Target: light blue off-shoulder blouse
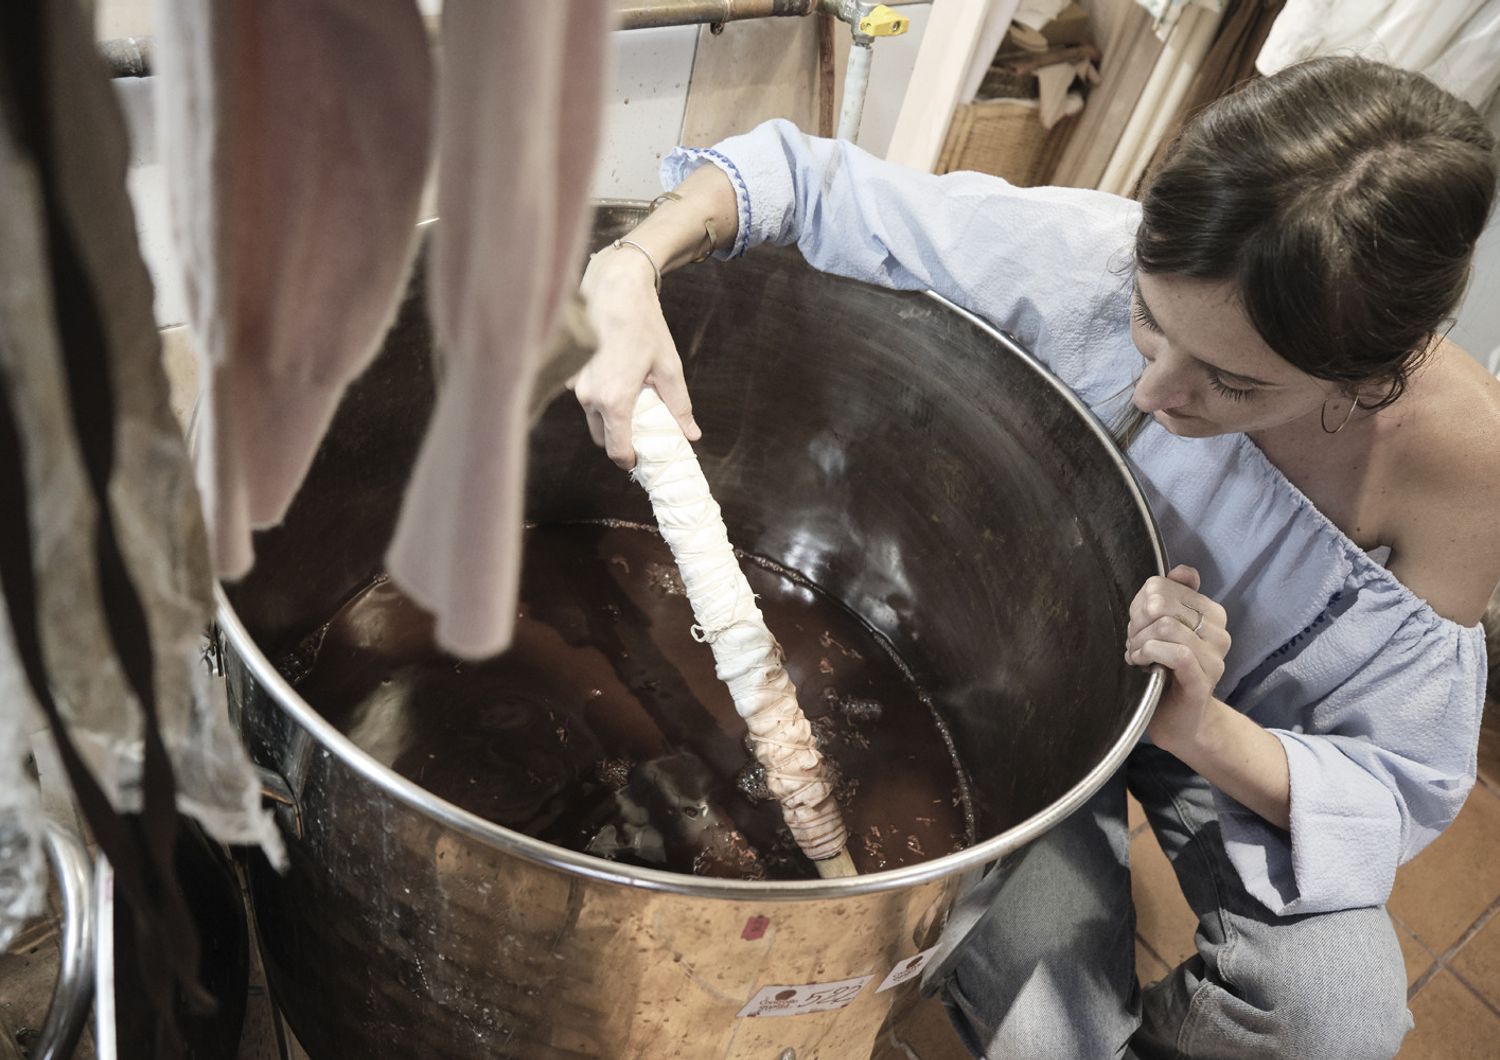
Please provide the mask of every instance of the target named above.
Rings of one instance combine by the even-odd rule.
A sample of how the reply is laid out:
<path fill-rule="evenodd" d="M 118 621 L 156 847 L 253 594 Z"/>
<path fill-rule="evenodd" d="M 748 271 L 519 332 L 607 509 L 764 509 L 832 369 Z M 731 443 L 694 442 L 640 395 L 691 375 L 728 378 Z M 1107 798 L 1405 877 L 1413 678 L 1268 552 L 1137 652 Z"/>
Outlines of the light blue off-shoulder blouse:
<path fill-rule="evenodd" d="M 1198 567 L 1204 591 L 1226 607 L 1233 644 L 1217 695 L 1270 730 L 1285 747 L 1291 773 L 1291 827 L 1289 835 L 1220 793 L 1218 805 L 1227 852 L 1250 892 L 1276 915 L 1304 914 L 1384 903 L 1397 870 L 1453 820 L 1473 783 L 1485 674 L 1483 631 L 1444 620 L 1338 529 L 1241 434 L 1191 440 L 1175 437 L 1152 422 L 1139 435 L 1128 454 L 1157 517 L 1171 562 Z M 733 257 L 758 244 L 795 245 L 819 269 L 898 289 L 930 289 L 1012 333 L 1106 421 L 1119 409 L 1143 363 L 1128 334 L 1131 247 L 1139 216 L 1138 203 L 1096 191 L 1058 188 L 1018 189 L 995 177 L 967 172 L 934 176 L 881 161 L 845 143 L 807 137 L 788 122 L 772 121 L 708 150 L 680 148 L 662 161 L 663 184 L 669 189 L 703 163 L 721 167 L 736 188 L 739 237 L 718 256 Z"/>

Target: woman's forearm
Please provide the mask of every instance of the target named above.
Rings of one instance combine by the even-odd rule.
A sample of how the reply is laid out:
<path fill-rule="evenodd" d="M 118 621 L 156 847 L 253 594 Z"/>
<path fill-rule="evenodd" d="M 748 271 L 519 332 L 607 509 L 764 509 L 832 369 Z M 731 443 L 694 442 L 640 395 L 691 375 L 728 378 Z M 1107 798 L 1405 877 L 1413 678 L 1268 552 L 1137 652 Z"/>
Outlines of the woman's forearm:
<path fill-rule="evenodd" d="M 663 273 L 705 254 L 711 230 L 715 249 L 732 245 L 737 236 L 737 204 L 733 186 L 718 167 L 707 164 L 688 176 L 676 190 L 677 198 L 668 199 L 625 237 L 633 246 L 621 242 L 592 255 L 579 288 L 586 301 L 589 319 L 600 341 L 597 352 L 569 384 L 586 413 L 592 437 L 619 466 L 629 469 L 636 462 L 631 436 L 631 416 L 643 384 L 653 385 L 691 442 L 702 436 L 692 413 L 681 362 L 654 289 L 658 270 Z"/>
<path fill-rule="evenodd" d="M 1160 746 L 1181 760 L 1225 794 L 1283 830 L 1290 829 L 1290 773 L 1285 751 L 1277 737 L 1254 721 L 1217 699 L 1211 699 L 1201 725 L 1192 737 Z"/>
<path fill-rule="evenodd" d="M 673 192 L 681 199 L 667 199 L 626 237 L 645 248 L 663 273 L 701 256 L 711 249 L 721 249 L 733 245 L 738 233 L 738 212 L 734 189 L 728 177 L 715 165 L 702 166 L 689 175 Z M 710 230 L 713 236 L 713 247 L 708 246 Z"/>

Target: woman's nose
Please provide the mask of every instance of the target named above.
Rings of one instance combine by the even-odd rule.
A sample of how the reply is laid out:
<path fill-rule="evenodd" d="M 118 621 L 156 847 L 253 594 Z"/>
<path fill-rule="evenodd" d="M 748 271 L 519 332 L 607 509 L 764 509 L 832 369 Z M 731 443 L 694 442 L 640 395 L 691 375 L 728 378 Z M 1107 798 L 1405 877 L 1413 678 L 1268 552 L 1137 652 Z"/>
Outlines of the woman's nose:
<path fill-rule="evenodd" d="M 1161 357 L 1148 362 L 1134 390 L 1133 401 L 1137 408 L 1144 412 L 1170 411 L 1186 404 L 1190 395 L 1189 381 L 1183 372 L 1174 370 L 1163 362 Z"/>

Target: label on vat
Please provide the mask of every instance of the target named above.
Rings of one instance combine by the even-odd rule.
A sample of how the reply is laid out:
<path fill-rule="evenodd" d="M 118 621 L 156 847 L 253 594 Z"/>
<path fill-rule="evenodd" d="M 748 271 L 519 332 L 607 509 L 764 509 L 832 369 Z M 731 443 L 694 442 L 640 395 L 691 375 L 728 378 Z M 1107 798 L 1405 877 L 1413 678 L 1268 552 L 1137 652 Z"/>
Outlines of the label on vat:
<path fill-rule="evenodd" d="M 888 990 L 920 975 L 926 967 L 937 948 L 935 945 L 903 961 L 893 968 L 877 989 L 877 993 Z"/>
<path fill-rule="evenodd" d="M 827 983 L 762 987 L 738 1013 L 739 1017 L 789 1016 L 840 1009 L 852 1003 L 874 975 L 865 976 Z"/>

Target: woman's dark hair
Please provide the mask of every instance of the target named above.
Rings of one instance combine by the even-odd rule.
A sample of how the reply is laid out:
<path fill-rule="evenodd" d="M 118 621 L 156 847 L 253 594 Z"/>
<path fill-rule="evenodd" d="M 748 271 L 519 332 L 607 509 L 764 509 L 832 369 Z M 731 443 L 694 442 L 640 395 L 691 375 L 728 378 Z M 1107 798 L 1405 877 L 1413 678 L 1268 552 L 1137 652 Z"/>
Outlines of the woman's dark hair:
<path fill-rule="evenodd" d="M 1377 396 L 1360 395 L 1364 408 L 1383 408 L 1404 393 L 1408 375 L 1456 311 L 1469 277 L 1472 252 L 1496 197 L 1496 144 L 1476 110 L 1419 75 L 1356 57 L 1330 57 L 1305 61 L 1264 79 L 1252 80 L 1192 116 L 1168 147 L 1145 185 L 1134 261 L 1141 272 L 1235 281 L 1250 320 L 1272 350 L 1307 374 L 1346 385 L 1384 388 Z"/>

